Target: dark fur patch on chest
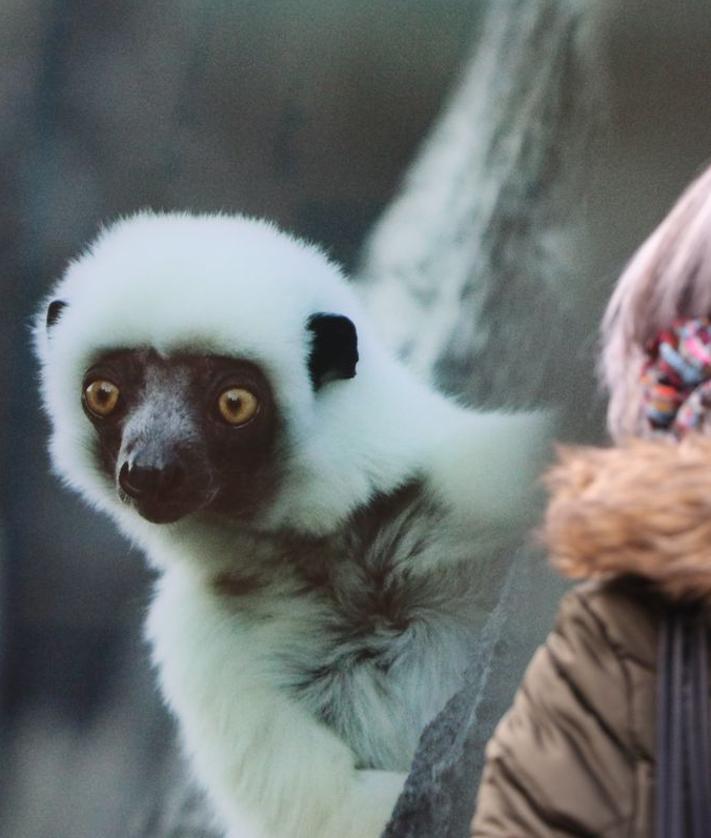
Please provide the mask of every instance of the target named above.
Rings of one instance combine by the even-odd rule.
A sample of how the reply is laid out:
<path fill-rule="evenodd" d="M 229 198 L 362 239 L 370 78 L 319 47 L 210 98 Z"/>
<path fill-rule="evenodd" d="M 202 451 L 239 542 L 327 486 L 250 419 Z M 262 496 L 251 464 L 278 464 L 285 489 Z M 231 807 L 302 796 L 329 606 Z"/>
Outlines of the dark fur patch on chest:
<path fill-rule="evenodd" d="M 325 669 L 323 663 L 312 673 L 315 678 L 367 662 L 385 672 L 399 656 L 413 626 L 444 612 L 458 602 L 467 599 L 471 586 L 468 572 L 455 563 L 447 573 L 423 571 L 422 562 L 430 551 L 437 550 L 440 524 L 444 514 L 428 497 L 419 483 L 412 483 L 388 496 L 379 497 L 354 515 L 338 538 L 301 560 L 298 568 L 305 590 L 317 595 L 327 607 L 330 615 L 327 628 L 332 653 Z"/>
<path fill-rule="evenodd" d="M 256 575 L 246 575 L 235 572 L 223 572 L 214 577 L 212 581 L 212 586 L 214 591 L 218 596 L 228 598 L 239 598 L 252 595 L 264 588 L 264 580 Z"/>

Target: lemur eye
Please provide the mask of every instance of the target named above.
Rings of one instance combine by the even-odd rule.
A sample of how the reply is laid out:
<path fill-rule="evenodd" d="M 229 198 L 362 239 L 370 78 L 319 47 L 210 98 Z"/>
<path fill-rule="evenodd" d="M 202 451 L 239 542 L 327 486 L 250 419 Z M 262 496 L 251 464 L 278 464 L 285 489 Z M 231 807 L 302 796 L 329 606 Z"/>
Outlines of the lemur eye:
<path fill-rule="evenodd" d="M 101 418 L 108 417 L 116 408 L 118 403 L 120 392 L 118 387 L 110 381 L 103 379 L 96 379 L 88 384 L 85 388 L 84 393 L 85 404 L 91 413 Z"/>
<path fill-rule="evenodd" d="M 254 417 L 259 407 L 259 403 L 255 395 L 246 389 L 236 387 L 232 387 L 223 391 L 218 398 L 218 406 L 221 417 L 228 423 L 235 426 L 244 424 Z"/>

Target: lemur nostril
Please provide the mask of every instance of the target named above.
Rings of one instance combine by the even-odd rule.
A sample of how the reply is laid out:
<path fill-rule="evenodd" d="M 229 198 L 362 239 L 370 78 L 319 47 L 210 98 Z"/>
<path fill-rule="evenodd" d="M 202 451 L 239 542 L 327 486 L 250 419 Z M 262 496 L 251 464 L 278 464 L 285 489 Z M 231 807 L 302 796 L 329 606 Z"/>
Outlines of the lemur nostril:
<path fill-rule="evenodd" d="M 184 481 L 185 473 L 180 465 L 172 463 L 161 468 L 150 466 L 145 466 L 135 463 L 129 467 L 128 463 L 124 463 L 120 470 L 118 480 L 121 487 L 126 494 L 135 499 L 148 497 L 158 499 L 169 496 L 179 489 Z"/>

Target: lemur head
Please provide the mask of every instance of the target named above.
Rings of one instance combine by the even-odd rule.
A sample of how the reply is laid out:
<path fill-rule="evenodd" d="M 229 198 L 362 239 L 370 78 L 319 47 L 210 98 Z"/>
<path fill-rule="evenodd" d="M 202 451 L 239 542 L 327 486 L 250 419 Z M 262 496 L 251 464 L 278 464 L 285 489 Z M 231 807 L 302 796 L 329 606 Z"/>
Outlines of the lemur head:
<path fill-rule="evenodd" d="M 52 424 L 51 455 L 62 477 L 96 505 L 112 512 L 121 521 L 140 519 L 155 524 L 170 524 L 206 513 L 270 527 L 296 525 L 312 531 L 324 530 L 369 491 L 365 464 L 345 472 L 344 461 L 358 447 L 352 440 L 368 431 L 367 415 L 374 410 L 361 380 L 384 362 L 371 338 L 363 351 L 359 307 L 341 273 L 319 250 L 277 231 L 271 224 L 238 217 L 143 213 L 109 227 L 67 271 L 39 312 L 34 335 L 42 367 L 42 399 Z"/>

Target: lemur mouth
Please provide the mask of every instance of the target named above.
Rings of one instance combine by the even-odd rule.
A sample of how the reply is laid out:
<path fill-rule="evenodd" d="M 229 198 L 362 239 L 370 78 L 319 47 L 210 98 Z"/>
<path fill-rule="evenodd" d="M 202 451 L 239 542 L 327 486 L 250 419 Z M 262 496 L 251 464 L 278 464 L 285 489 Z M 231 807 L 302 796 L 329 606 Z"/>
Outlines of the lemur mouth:
<path fill-rule="evenodd" d="M 163 504 L 150 504 L 134 502 L 133 505 L 137 512 L 146 520 L 155 524 L 167 524 L 174 523 L 183 518 L 195 510 L 191 508 L 187 509 L 183 506 Z"/>

